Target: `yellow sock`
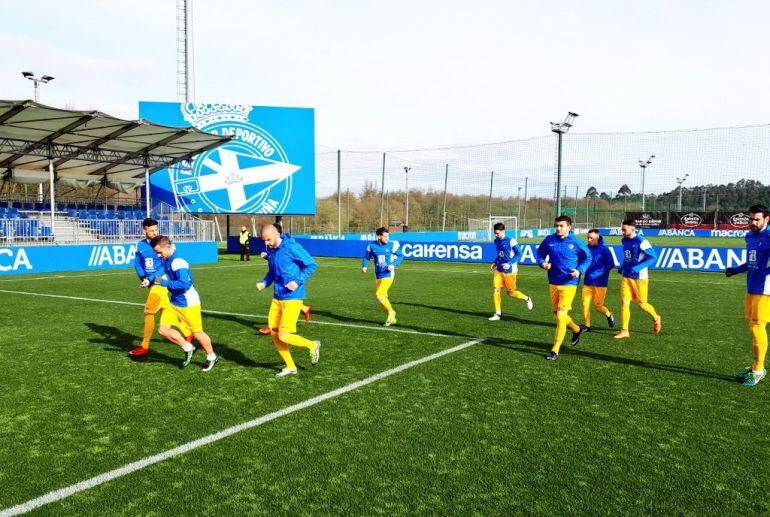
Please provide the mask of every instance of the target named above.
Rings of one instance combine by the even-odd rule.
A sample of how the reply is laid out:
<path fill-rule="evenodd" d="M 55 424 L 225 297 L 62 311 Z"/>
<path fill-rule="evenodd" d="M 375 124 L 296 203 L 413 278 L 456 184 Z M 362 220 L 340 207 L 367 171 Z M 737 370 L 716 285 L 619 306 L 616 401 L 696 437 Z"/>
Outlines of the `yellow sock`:
<path fill-rule="evenodd" d="M 508 292 L 510 296 L 516 299 L 525 300 L 529 297 L 523 293 L 519 291 L 515 291 L 512 293 Z"/>
<path fill-rule="evenodd" d="M 277 350 L 279 354 L 283 360 L 286 368 L 296 370 L 296 366 L 294 362 L 291 354 L 288 348 L 288 345 L 279 339 L 276 333 L 272 333 L 271 335 Z"/>
<path fill-rule="evenodd" d="M 149 348 L 150 340 L 153 334 L 155 326 L 155 318 L 153 314 L 144 314 L 144 332 L 141 347 L 147 349 Z"/>
<path fill-rule="evenodd" d="M 562 343 L 566 334 L 567 324 L 569 317 L 566 313 L 559 311 L 555 314 L 556 322 L 556 330 L 554 340 L 554 344 L 551 350 L 555 353 L 558 354 Z"/>
<path fill-rule="evenodd" d="M 580 327 L 576 324 L 574 322 L 571 317 L 567 314 L 566 313 L 567 321 L 567 326 L 570 330 L 574 332 L 578 332 L 580 331 Z"/>
<path fill-rule="evenodd" d="M 381 296 L 377 299 L 380 303 L 386 310 L 389 314 L 393 312 L 393 309 L 391 304 L 387 296 Z"/>
<path fill-rule="evenodd" d="M 501 314 L 501 309 L 502 295 L 500 291 L 496 290 L 494 291 L 493 292 L 493 297 L 494 307 L 495 313 L 500 314 Z"/>
<path fill-rule="evenodd" d="M 585 326 L 589 327 L 591 326 L 590 317 L 590 308 L 592 304 L 592 295 L 584 295 L 582 299 L 582 306 L 584 322 Z"/>
<path fill-rule="evenodd" d="M 314 349 L 316 345 L 313 341 L 307 339 L 297 334 L 287 334 L 282 337 L 282 341 L 289 345 L 306 348 L 310 350 Z"/>
<path fill-rule="evenodd" d="M 640 304 L 640 308 L 652 316 L 653 320 L 658 320 L 659 316 L 652 305 L 648 303 Z"/>
<path fill-rule="evenodd" d="M 630 321 L 631 317 L 630 307 L 630 303 L 623 302 L 621 308 L 621 318 L 622 322 L 621 329 L 624 330 L 629 330 Z"/>
<path fill-rule="evenodd" d="M 595 308 L 599 313 L 603 314 L 605 317 L 609 317 L 613 315 L 612 314 L 610 310 L 605 306 L 599 306 Z"/>
<path fill-rule="evenodd" d="M 756 322 L 752 321 L 750 324 L 750 331 L 752 336 L 754 356 L 754 361 L 752 367 L 753 371 L 761 371 L 764 367 L 766 354 L 768 346 L 768 336 L 765 322 Z"/>

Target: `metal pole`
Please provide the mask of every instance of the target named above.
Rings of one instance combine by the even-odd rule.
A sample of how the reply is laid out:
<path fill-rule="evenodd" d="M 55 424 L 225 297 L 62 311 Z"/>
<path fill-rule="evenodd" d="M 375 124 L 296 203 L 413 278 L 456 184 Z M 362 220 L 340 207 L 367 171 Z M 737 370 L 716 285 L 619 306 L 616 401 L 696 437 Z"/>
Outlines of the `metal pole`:
<path fill-rule="evenodd" d="M 337 152 L 337 190 L 338 218 L 338 235 L 341 235 L 341 222 L 342 218 L 341 199 L 341 152 L 339 149 Z"/>
<path fill-rule="evenodd" d="M 575 221 L 577 222 L 578 207 L 579 187 L 580 186 L 576 186 L 575 206 Z"/>
<path fill-rule="evenodd" d="M 517 223 L 519 223 L 520 225 L 521 219 L 521 191 L 522 187 L 518 187 L 518 196 L 517 219 Z"/>
<path fill-rule="evenodd" d="M 385 179 L 386 157 L 386 153 L 383 153 L 382 160 L 382 170 L 381 191 L 381 195 L 380 218 L 380 227 L 384 226 L 383 220 L 384 210 L 384 191 L 385 193 L 384 187 Z"/>
<path fill-rule="evenodd" d="M 640 164 L 642 171 L 641 193 L 642 197 L 641 209 L 643 213 L 645 210 L 645 179 L 646 165 Z"/>
<path fill-rule="evenodd" d="M 443 204 L 442 227 L 442 231 L 446 231 L 447 199 L 448 174 L 448 163 L 445 166 L 445 180 L 444 189 Z"/>
<path fill-rule="evenodd" d="M 492 199 L 493 191 L 494 175 L 494 171 L 491 171 L 490 180 L 490 186 L 488 202 L 488 213 L 491 224 L 492 214 Z"/>
<path fill-rule="evenodd" d="M 146 216 L 147 218 L 151 217 L 150 189 L 150 181 L 149 168 L 147 164 L 147 157 L 145 154 L 145 165 L 144 169 L 145 181 L 146 208 Z"/>
<path fill-rule="evenodd" d="M 562 170 L 562 141 L 563 133 L 558 131 L 558 142 L 557 165 L 557 177 L 556 200 L 556 216 L 561 215 L 561 192 Z"/>
<path fill-rule="evenodd" d="M 704 187 L 703 196 L 703 210 L 705 213 L 706 209 L 706 191 Z"/>
<path fill-rule="evenodd" d="M 52 156 L 49 160 L 49 170 L 50 192 L 50 202 L 51 206 L 50 209 L 51 231 L 52 240 L 56 241 L 55 240 L 55 175 L 53 159 Z"/>
<path fill-rule="evenodd" d="M 527 210 L 528 200 L 528 177 L 525 177 L 524 194 L 524 224 L 519 227 L 526 227 Z"/>
<path fill-rule="evenodd" d="M 680 182 L 679 187 L 678 206 L 678 211 L 681 211 L 682 209 L 682 185 Z"/>
<path fill-rule="evenodd" d="M 406 185 L 405 183 L 406 188 L 405 207 L 405 214 L 404 231 L 409 231 L 409 191 L 408 176 L 409 168 L 405 166 Z"/>

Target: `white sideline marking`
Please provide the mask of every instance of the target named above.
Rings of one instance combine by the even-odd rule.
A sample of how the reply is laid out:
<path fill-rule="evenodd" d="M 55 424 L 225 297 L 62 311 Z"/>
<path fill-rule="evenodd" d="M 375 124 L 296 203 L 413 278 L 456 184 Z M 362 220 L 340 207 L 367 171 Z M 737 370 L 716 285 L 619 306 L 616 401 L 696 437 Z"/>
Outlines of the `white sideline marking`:
<path fill-rule="evenodd" d="M 42 280 L 68 278 L 87 277 L 98 277 L 122 275 L 126 275 L 134 272 L 134 270 L 130 268 L 126 268 L 120 271 L 107 273 L 68 274 L 63 274 L 33 277 L 28 277 L 23 275 L 8 279 L 0 279 L 0 283 L 9 282 L 16 282 L 34 280 Z M 234 264 L 236 265 L 199 266 L 195 266 L 195 270 L 220 269 L 238 267 L 244 267 L 249 265 L 243 264 Z"/>
<path fill-rule="evenodd" d="M 56 490 L 21 504 L 0 511 L 0 517 L 8 517 L 25 513 L 76 494 L 160 462 L 186 453 L 198 448 L 218 441 L 238 433 L 261 425 L 368 385 L 411 368 L 467 348 L 483 341 L 482 339 L 475 339 L 453 347 L 398 366 L 290 406 L 189 442 L 163 452 L 150 456 L 61 489 Z"/>
<path fill-rule="evenodd" d="M 334 322 L 312 320 L 306 323 L 313 324 L 346 327 L 407 334 L 431 336 L 445 338 L 469 338 L 472 336 L 454 335 L 435 332 L 421 331 L 391 327 L 365 325 L 361 325 L 352 323 Z M 16 294 L 74 300 L 135 306 L 144 306 L 144 303 L 89 298 L 64 295 L 20 291 L 0 289 L 0 293 Z M 253 318 L 267 318 L 267 315 L 226 312 L 214 310 L 203 309 L 201 313 Z"/>

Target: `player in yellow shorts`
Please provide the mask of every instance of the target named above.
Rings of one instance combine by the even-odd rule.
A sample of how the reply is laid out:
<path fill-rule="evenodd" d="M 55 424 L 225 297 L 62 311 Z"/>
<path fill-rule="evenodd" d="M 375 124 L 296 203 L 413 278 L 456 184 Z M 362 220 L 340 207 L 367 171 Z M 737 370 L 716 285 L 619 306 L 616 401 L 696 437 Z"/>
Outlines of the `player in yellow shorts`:
<path fill-rule="evenodd" d="M 632 301 L 636 301 L 641 309 L 652 317 L 653 323 L 653 331 L 657 334 L 661 332 L 662 326 L 662 318 L 648 301 L 649 282 L 648 277 L 648 268 L 655 265 L 658 257 L 657 253 L 648 240 L 637 233 L 634 219 L 628 219 L 623 221 L 621 228 L 623 252 L 624 256 L 619 271 L 622 275 L 620 292 L 621 302 L 621 317 L 622 323 L 621 330 L 615 335 L 615 339 L 626 339 L 630 337 L 630 321 L 631 317 L 630 306 Z"/>
<path fill-rule="evenodd" d="M 584 324 L 582 328 L 583 332 L 590 331 L 591 325 L 591 306 L 606 317 L 610 328 L 614 328 L 615 324 L 614 317 L 610 311 L 604 304 L 610 272 L 615 266 L 614 258 L 610 249 L 603 241 L 602 237 L 597 229 L 590 229 L 588 235 L 588 248 L 591 254 L 591 263 L 585 273 L 583 282 L 582 301 Z"/>
<path fill-rule="evenodd" d="M 155 315 L 169 306 L 169 297 L 168 290 L 160 285 L 154 285 L 155 277 L 163 275 L 163 259 L 157 255 L 150 244 L 151 240 L 158 235 L 158 222 L 150 217 L 143 221 L 143 230 L 146 237 L 137 243 L 134 261 L 134 267 L 137 275 L 142 283 L 141 287 L 150 287 L 144 309 L 144 329 L 142 343 L 128 353 L 133 357 L 140 357 L 148 354 L 150 341 L 155 328 Z M 192 342 L 192 335 L 188 327 L 182 324 L 179 329 L 188 342 Z"/>
<path fill-rule="evenodd" d="M 528 310 L 533 310 L 533 303 L 530 297 L 517 290 L 518 263 L 522 256 L 522 250 L 515 238 L 506 238 L 506 229 L 503 223 L 497 222 L 493 228 L 495 237 L 494 242 L 496 253 L 495 261 L 490 265 L 490 269 L 494 271 L 493 282 L 493 302 L 495 311 L 492 316 L 488 318 L 491 322 L 501 320 L 502 312 L 502 292 L 504 288 L 509 297 L 525 301 Z"/>
<path fill-rule="evenodd" d="M 367 245 L 362 261 L 362 272 L 366 273 L 370 259 L 374 261 L 375 277 L 375 297 L 388 315 L 384 325 L 391 326 L 397 323 L 396 314 L 389 299 L 389 290 L 393 284 L 395 277 L 395 270 L 403 260 L 399 241 L 390 241 L 387 228 L 381 227 L 376 230 L 377 239 Z"/>
<path fill-rule="evenodd" d="M 737 375 L 737 379 L 742 381 L 743 385 L 749 387 L 755 386 L 766 376 L 765 361 L 768 345 L 767 325 L 770 320 L 770 212 L 765 205 L 754 205 L 749 208 L 749 231 L 745 236 L 747 261 L 737 267 L 726 268 L 726 275 L 731 276 L 742 272 L 747 272 L 747 292 L 744 303 L 746 316 L 752 340 L 754 359 L 752 366 Z"/>
<path fill-rule="evenodd" d="M 273 224 L 262 227 L 261 236 L 267 247 L 275 251 L 268 256 L 269 269 L 263 280 L 256 285 L 260 291 L 274 283 L 274 299 L 272 300 L 268 318 L 273 341 L 279 354 L 285 363 L 285 367 L 275 376 L 279 378 L 297 374 L 297 368 L 287 345 L 291 345 L 305 348 L 309 351 L 312 365 L 319 364 L 321 342 L 309 340 L 297 334 L 296 322 L 303 305 L 306 292 L 305 284 L 317 267 L 316 261 L 289 235 L 282 236 Z"/>

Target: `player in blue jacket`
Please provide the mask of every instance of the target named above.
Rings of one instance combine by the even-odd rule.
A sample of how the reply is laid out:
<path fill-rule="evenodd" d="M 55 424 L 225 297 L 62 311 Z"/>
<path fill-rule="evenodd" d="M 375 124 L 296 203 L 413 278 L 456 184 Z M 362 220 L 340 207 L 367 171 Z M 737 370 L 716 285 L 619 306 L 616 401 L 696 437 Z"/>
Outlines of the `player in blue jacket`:
<path fill-rule="evenodd" d="M 754 358 L 752 366 L 736 377 L 743 382 L 744 386 L 753 387 L 766 376 L 765 360 L 768 344 L 767 324 L 770 320 L 770 213 L 767 206 L 761 205 L 754 205 L 749 208 L 750 230 L 745 236 L 747 255 L 747 261 L 735 268 L 727 268 L 726 275 L 730 276 L 740 273 L 747 273 L 747 294 L 745 298 L 745 313 L 749 323 L 749 328 L 752 339 Z"/>
<path fill-rule="evenodd" d="M 370 259 L 374 261 L 376 291 L 375 296 L 378 301 L 388 313 L 384 326 L 391 326 L 397 323 L 395 311 L 390 303 L 388 293 L 395 279 L 395 270 L 403 260 L 399 241 L 389 241 L 389 232 L 385 227 L 381 227 L 376 230 L 377 239 L 367 245 L 362 262 L 362 272 L 366 273 Z"/>
<path fill-rule="evenodd" d="M 150 341 L 155 328 L 155 315 L 169 306 L 169 297 L 168 290 L 164 287 L 154 283 L 155 277 L 163 275 L 163 260 L 154 250 L 150 243 L 152 239 L 159 235 L 158 222 L 152 218 L 147 218 L 141 223 L 146 237 L 137 243 L 134 261 L 134 268 L 141 283 L 148 279 L 149 292 L 144 307 L 144 327 L 142 343 L 128 352 L 130 356 L 137 357 L 146 356 L 149 352 Z M 189 329 L 182 322 L 180 330 L 188 342 L 192 342 L 192 335 Z"/>
<path fill-rule="evenodd" d="M 282 236 L 274 225 L 268 224 L 262 228 L 261 236 L 267 247 L 273 250 L 267 256 L 269 269 L 263 280 L 256 285 L 260 291 L 273 284 L 274 294 L 268 317 L 268 322 L 271 329 L 271 335 L 279 354 L 285 362 L 285 366 L 275 377 L 281 377 L 297 374 L 297 369 L 287 345 L 302 347 L 309 350 L 312 365 L 316 365 L 320 358 L 320 341 L 311 341 L 297 334 L 297 321 L 306 293 L 305 284 L 317 268 L 316 262 L 299 243 L 289 236 Z"/>
<path fill-rule="evenodd" d="M 528 309 L 532 311 L 533 305 L 530 297 L 517 290 L 518 263 L 522 255 L 522 250 L 515 238 L 507 238 L 504 224 L 498 221 L 493 228 L 495 237 L 494 244 L 497 252 L 495 262 L 491 264 L 490 269 L 494 271 L 493 284 L 493 300 L 495 312 L 488 320 L 493 321 L 501 320 L 502 290 L 504 287 L 508 295 L 517 299 L 524 300 Z"/>
<path fill-rule="evenodd" d="M 182 348 L 185 353 L 185 361 L 181 364 L 183 368 L 189 365 L 196 349 L 192 343 L 188 342 L 173 327 L 179 328 L 182 324 L 190 329 L 195 339 L 199 342 L 206 352 L 206 362 L 203 368 L 204 373 L 210 371 L 218 361 L 210 338 L 203 330 L 200 297 L 194 285 L 189 263 L 176 252 L 176 248 L 167 236 L 156 236 L 150 243 L 153 248 L 164 260 L 164 276 L 155 276 L 153 284 L 167 288 L 170 294 L 170 306 L 161 314 L 159 329 L 159 333 Z M 144 282 L 149 284 L 151 280 L 147 279 Z"/>
<path fill-rule="evenodd" d="M 546 237 L 537 249 L 537 264 L 542 268 L 547 270 L 550 289 L 550 298 L 557 325 L 552 349 L 546 359 L 556 361 L 559 357 L 559 352 L 568 327 L 573 333 L 570 345 L 577 345 L 580 339 L 581 331 L 569 315 L 580 278 L 581 274 L 585 272 L 591 261 L 590 252 L 583 241 L 575 237 L 571 231 L 572 227 L 572 219 L 566 215 L 560 215 L 554 219 L 554 229 L 555 233 Z"/>
<path fill-rule="evenodd" d="M 607 319 L 610 328 L 615 328 L 614 318 L 611 312 L 604 304 L 610 272 L 615 268 L 615 261 L 611 250 L 604 242 L 597 228 L 588 231 L 588 248 L 591 254 L 591 262 L 584 276 L 582 294 L 582 305 L 584 321 L 583 332 L 589 331 L 591 327 L 590 310 L 592 304 L 596 311 L 604 315 Z"/>
<path fill-rule="evenodd" d="M 649 282 L 648 275 L 648 268 L 654 266 L 658 257 L 657 253 L 648 240 L 637 233 L 634 219 L 628 219 L 623 221 L 621 228 L 622 235 L 623 257 L 619 271 L 622 275 L 620 292 L 621 300 L 621 316 L 622 324 L 620 332 L 613 337 L 617 339 L 625 339 L 630 337 L 629 329 L 631 316 L 630 305 L 632 301 L 636 301 L 641 309 L 650 315 L 653 320 L 653 329 L 656 334 L 660 333 L 662 326 L 662 318 L 648 301 Z"/>

